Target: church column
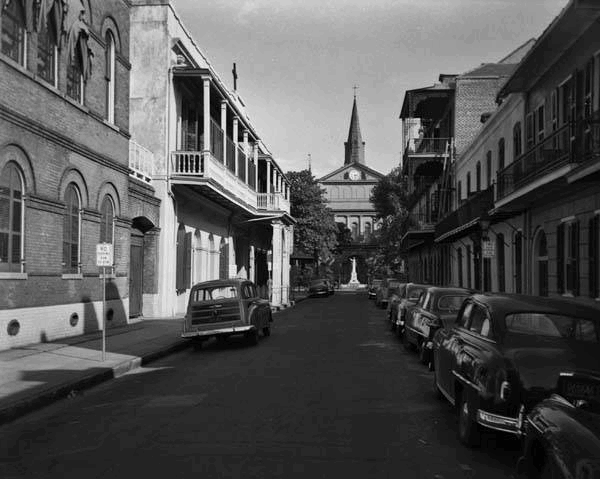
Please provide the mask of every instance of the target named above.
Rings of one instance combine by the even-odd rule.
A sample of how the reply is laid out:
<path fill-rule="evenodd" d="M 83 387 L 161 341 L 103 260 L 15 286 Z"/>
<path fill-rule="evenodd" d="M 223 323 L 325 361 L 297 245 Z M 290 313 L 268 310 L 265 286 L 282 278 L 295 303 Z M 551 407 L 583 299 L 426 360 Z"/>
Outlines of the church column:
<path fill-rule="evenodd" d="M 274 306 L 280 306 L 282 302 L 281 300 L 282 286 L 282 248 L 283 244 L 282 237 L 282 233 L 283 225 L 281 221 L 276 220 L 272 222 L 272 284 L 272 295 L 271 304 Z"/>

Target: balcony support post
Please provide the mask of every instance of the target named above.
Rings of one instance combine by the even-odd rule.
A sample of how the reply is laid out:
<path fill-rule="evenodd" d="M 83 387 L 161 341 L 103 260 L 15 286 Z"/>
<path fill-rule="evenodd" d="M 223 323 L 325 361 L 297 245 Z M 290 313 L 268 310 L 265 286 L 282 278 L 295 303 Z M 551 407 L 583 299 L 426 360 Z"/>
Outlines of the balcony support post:
<path fill-rule="evenodd" d="M 267 160 L 266 165 L 266 192 L 268 196 L 271 192 L 271 165 L 270 161 Z M 268 203 L 268 198 L 267 201 Z"/>
<path fill-rule="evenodd" d="M 258 165 L 258 153 L 259 149 L 258 146 L 258 142 L 255 142 L 254 153 L 255 176 L 255 188 L 257 192 L 259 188 L 258 179 L 259 170 Z"/>
<path fill-rule="evenodd" d="M 239 124 L 239 120 L 237 116 L 233 116 L 233 133 L 234 155 L 235 169 L 235 173 L 239 178 L 238 155 L 238 142 Z"/>
<path fill-rule="evenodd" d="M 244 129 L 243 134 L 243 148 L 245 155 L 245 168 L 246 184 L 250 185 L 250 182 L 248 176 L 248 171 L 249 151 L 248 134 L 248 130 Z"/>
<path fill-rule="evenodd" d="M 209 164 L 211 148 L 211 139 L 210 106 L 210 100 L 211 80 L 207 77 L 203 77 L 203 129 L 204 137 L 203 154 L 205 162 L 205 166 Z"/>
<path fill-rule="evenodd" d="M 224 99 L 221 102 L 221 128 L 223 132 L 223 141 L 222 139 L 223 147 L 223 163 L 226 164 L 227 162 L 227 136 L 226 132 L 227 118 L 227 103 Z"/>

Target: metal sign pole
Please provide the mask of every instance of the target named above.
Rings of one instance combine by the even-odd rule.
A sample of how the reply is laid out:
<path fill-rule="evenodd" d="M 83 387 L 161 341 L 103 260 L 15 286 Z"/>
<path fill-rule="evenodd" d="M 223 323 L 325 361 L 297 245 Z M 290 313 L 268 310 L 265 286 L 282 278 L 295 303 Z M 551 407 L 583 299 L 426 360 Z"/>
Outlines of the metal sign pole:
<path fill-rule="evenodd" d="M 106 294 L 105 296 L 106 290 L 106 267 L 103 267 L 103 280 L 102 284 L 103 292 L 102 320 L 102 361 L 105 362 L 106 348 Z"/>

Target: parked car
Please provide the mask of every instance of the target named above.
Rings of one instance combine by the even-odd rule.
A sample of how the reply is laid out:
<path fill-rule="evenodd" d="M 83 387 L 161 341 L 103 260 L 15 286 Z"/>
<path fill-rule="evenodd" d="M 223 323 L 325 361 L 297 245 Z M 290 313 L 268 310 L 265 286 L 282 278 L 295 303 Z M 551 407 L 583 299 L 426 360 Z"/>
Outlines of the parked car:
<path fill-rule="evenodd" d="M 403 285 L 404 283 L 398 279 L 394 278 L 384 278 L 382 282 L 377 291 L 376 296 L 376 306 L 380 308 L 386 308 L 389 302 L 390 296 L 397 292 Z"/>
<path fill-rule="evenodd" d="M 238 279 L 208 281 L 196 284 L 191 288 L 184 323 L 182 337 L 194 340 L 198 346 L 211 337 L 225 338 L 232 335 L 244 335 L 251 344 L 258 344 L 260 331 L 265 336 L 270 336 L 272 319 L 271 308 L 269 302 L 260 298 L 255 285 L 250 281 Z"/>
<path fill-rule="evenodd" d="M 560 377 L 557 389 L 558 393 L 536 405 L 528 414 L 523 425 L 523 454 L 517 465 L 518 477 L 524 479 L 554 478 L 559 479 L 581 479 L 585 478 L 596 479 L 600 477 L 600 378 L 589 376 L 564 374 Z"/>
<path fill-rule="evenodd" d="M 329 280 L 325 279 L 317 279 L 310 282 L 309 285 L 308 293 L 310 297 L 319 296 L 328 296 L 333 294 L 333 287 Z"/>
<path fill-rule="evenodd" d="M 381 279 L 373 279 L 369 285 L 368 290 L 368 298 L 371 299 L 375 299 L 377 296 L 377 290 L 380 286 L 381 285 L 383 280 Z"/>
<path fill-rule="evenodd" d="M 435 333 L 440 327 L 448 327 L 454 323 L 458 312 L 464 300 L 475 291 L 461 288 L 428 287 L 421 298 L 407 316 L 404 327 L 403 340 L 405 346 L 414 348 L 419 352 L 421 363 L 429 364 L 431 354 L 432 340 Z"/>
<path fill-rule="evenodd" d="M 328 287 L 329 293 L 331 295 L 333 295 L 335 292 L 335 287 L 333 281 L 332 281 L 328 279 L 325 280 Z"/>
<path fill-rule="evenodd" d="M 533 296 L 502 294 L 475 294 L 465 300 L 452 327 L 439 329 L 433 340 L 434 389 L 455 405 L 459 415 L 458 435 L 463 444 L 472 445 L 478 443 L 479 426 L 519 435 L 525 415 L 539 402 L 557 391 L 557 384 L 562 372 L 570 375 L 589 374 L 600 376 L 600 310 L 564 299 L 544 298 Z"/>
<path fill-rule="evenodd" d="M 431 285 L 412 283 L 407 283 L 398 298 L 391 302 L 388 314 L 388 318 L 391 324 L 391 329 L 397 331 L 399 336 L 401 337 L 404 331 L 404 325 L 409 309 L 416 305 L 422 295 Z"/>

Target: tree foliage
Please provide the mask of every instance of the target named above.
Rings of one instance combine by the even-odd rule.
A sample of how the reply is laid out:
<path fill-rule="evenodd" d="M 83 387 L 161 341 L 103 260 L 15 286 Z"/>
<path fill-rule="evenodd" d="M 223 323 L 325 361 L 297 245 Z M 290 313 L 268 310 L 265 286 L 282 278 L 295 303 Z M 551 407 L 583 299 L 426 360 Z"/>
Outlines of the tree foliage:
<path fill-rule="evenodd" d="M 401 249 L 401 239 L 404 232 L 406 219 L 408 215 L 407 206 L 407 184 L 399 166 L 382 178 L 372 190 L 370 200 L 374 206 L 379 223 L 379 227 L 375 233 L 379 247 L 376 254 L 368 260 L 368 265 L 372 273 L 382 275 L 399 272 L 402 258 Z"/>
<path fill-rule="evenodd" d="M 299 251 L 313 255 L 319 263 L 328 263 L 332 261 L 334 251 L 337 245 L 337 238 L 338 228 L 335 222 L 333 213 L 326 205 L 324 194 L 325 190 L 320 187 L 312 174 L 309 170 L 290 172 L 286 173 L 290 186 L 291 215 L 297 220 L 294 230 L 294 248 Z"/>

